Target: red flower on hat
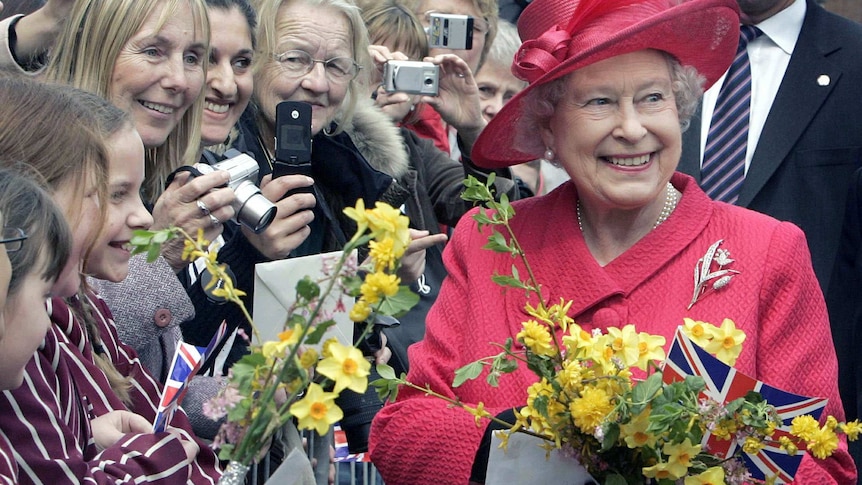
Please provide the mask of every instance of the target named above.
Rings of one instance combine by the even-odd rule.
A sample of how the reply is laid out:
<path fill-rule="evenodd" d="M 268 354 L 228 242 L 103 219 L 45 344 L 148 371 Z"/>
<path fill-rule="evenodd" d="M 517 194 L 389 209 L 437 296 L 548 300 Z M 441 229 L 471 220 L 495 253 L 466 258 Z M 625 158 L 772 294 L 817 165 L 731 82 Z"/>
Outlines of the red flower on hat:
<path fill-rule="evenodd" d="M 556 26 L 554 30 L 546 32 L 538 38 L 525 41 L 514 58 L 513 69 L 514 74 L 521 79 L 531 83 L 538 79 L 565 60 L 572 35 Z"/>

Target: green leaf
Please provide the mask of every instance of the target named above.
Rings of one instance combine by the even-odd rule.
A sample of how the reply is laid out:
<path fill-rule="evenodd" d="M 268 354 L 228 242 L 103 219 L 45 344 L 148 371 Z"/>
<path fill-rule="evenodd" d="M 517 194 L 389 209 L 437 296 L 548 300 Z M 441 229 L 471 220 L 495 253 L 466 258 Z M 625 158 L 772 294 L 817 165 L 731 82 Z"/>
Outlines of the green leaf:
<path fill-rule="evenodd" d="M 500 232 L 494 231 L 488 238 L 488 242 L 483 247 L 483 249 L 487 249 L 492 251 L 500 253 L 510 253 L 511 251 L 506 240 Z"/>
<path fill-rule="evenodd" d="M 308 301 L 312 300 L 320 295 L 320 288 L 318 284 L 312 280 L 309 276 L 305 276 L 297 282 L 296 287 L 297 294 L 302 298 Z"/>
<path fill-rule="evenodd" d="M 313 345 L 319 343 L 323 337 L 327 329 L 336 324 L 334 320 L 330 319 L 323 322 L 318 323 L 306 336 L 305 341 L 306 344 Z"/>
<path fill-rule="evenodd" d="M 164 231 L 159 231 L 155 233 L 152 237 L 152 243 L 163 244 L 171 238 L 171 233 L 166 230 Z"/>
<path fill-rule="evenodd" d="M 146 259 L 148 263 L 153 263 L 158 258 L 161 253 L 161 246 L 158 244 L 151 244 L 147 250 L 147 255 Z"/>
<path fill-rule="evenodd" d="M 392 380 L 396 379 L 394 368 L 386 364 L 377 364 L 376 367 L 377 372 L 383 379 L 387 379 Z"/>
<path fill-rule="evenodd" d="M 468 380 L 476 379 L 481 373 L 483 369 L 483 365 L 481 361 L 475 361 L 460 368 L 455 371 L 455 377 L 453 381 L 453 387 L 458 387 Z"/>
<path fill-rule="evenodd" d="M 502 275 L 496 274 L 492 276 L 492 281 L 501 286 L 522 289 L 529 289 L 522 281 L 507 275 Z"/>
<path fill-rule="evenodd" d="M 633 390 L 632 399 L 635 404 L 648 403 L 656 393 L 658 393 L 662 386 L 662 372 L 655 372 L 645 380 L 635 386 Z"/>
<path fill-rule="evenodd" d="M 609 475 L 605 478 L 604 485 L 627 485 L 627 482 L 624 476 L 615 473 Z"/>
<path fill-rule="evenodd" d="M 613 448 L 617 443 L 619 439 L 620 431 L 619 425 L 616 423 L 608 423 L 602 426 L 604 432 L 601 451 L 607 451 Z"/>
<path fill-rule="evenodd" d="M 375 310 L 382 314 L 397 317 L 405 314 L 414 306 L 419 302 L 419 295 L 411 291 L 408 286 L 401 285 L 397 294 L 391 297 L 387 297 L 383 298 L 378 306 Z"/>

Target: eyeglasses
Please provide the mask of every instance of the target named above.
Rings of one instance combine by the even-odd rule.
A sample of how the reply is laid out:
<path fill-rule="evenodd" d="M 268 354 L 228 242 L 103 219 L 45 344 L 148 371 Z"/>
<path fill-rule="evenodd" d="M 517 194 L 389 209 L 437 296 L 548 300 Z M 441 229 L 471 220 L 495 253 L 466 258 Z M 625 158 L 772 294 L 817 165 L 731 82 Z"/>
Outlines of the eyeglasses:
<path fill-rule="evenodd" d="M 347 57 L 336 57 L 326 60 L 320 60 L 314 59 L 311 55 L 304 51 L 298 50 L 290 50 L 283 53 L 275 55 L 275 59 L 278 61 L 285 72 L 292 76 L 302 76 L 311 72 L 316 63 L 323 64 L 326 75 L 329 81 L 337 83 L 345 83 L 354 79 L 362 67 L 351 58 Z"/>
<path fill-rule="evenodd" d="M 15 252 L 21 249 L 24 241 L 29 237 L 21 228 L 4 226 L 2 229 L 2 239 L 0 239 L 0 244 L 4 245 L 7 253 Z"/>

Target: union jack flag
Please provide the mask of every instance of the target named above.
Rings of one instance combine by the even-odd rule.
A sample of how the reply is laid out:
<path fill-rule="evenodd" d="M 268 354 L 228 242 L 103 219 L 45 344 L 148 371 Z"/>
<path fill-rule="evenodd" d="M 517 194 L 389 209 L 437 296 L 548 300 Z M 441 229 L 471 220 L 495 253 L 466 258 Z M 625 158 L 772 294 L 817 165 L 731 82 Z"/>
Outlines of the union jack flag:
<path fill-rule="evenodd" d="M 691 341 L 679 328 L 663 367 L 663 379 L 665 383 L 681 381 L 687 376 L 701 376 L 706 384 L 703 396 L 725 404 L 743 396 L 750 391 L 759 392 L 767 402 L 774 406 L 784 425 L 778 428 L 771 443 L 757 454 L 742 453 L 745 464 L 753 478 L 764 480 L 768 477 L 776 477 L 776 483 L 791 483 L 805 452 L 801 450 L 794 456 L 790 456 L 778 446 L 778 437 L 788 434 L 792 419 L 797 416 L 808 414 L 818 420 L 828 400 L 823 398 L 812 398 L 794 394 L 775 388 L 742 373 L 722 362 Z M 720 440 L 707 431 L 702 443 L 712 454 L 723 457 L 731 456 L 742 444 L 736 440 Z"/>
<path fill-rule="evenodd" d="M 199 347 L 183 342 L 179 342 L 176 349 L 153 424 L 154 433 L 165 431 L 182 400 L 186 392 L 188 383 L 212 351 L 224 337 L 227 331 L 226 322 L 223 321 L 207 347 Z"/>

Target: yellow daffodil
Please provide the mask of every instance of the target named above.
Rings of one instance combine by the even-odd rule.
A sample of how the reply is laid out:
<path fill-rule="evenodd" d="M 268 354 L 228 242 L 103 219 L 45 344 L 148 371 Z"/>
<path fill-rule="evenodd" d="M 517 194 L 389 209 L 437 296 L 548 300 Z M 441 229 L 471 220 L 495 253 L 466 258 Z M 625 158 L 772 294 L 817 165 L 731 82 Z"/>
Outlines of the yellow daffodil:
<path fill-rule="evenodd" d="M 314 348 L 309 348 L 304 350 L 300 357 L 299 362 L 300 366 L 305 369 L 310 369 L 319 360 L 319 356 L 317 352 Z"/>
<path fill-rule="evenodd" d="M 638 448 L 646 446 L 654 446 L 658 437 L 646 431 L 649 425 L 649 408 L 632 419 L 630 423 L 620 425 L 620 435 L 624 440 L 626 444 L 629 448 Z"/>
<path fill-rule="evenodd" d="M 667 461 L 667 469 L 670 474 L 672 479 L 678 479 L 686 475 L 688 469 L 691 465 L 693 460 L 701 450 L 701 444 L 693 445 L 688 437 L 682 443 L 676 444 L 665 444 L 662 448 L 662 452 L 668 456 Z"/>
<path fill-rule="evenodd" d="M 300 400 L 290 406 L 289 413 L 298 419 L 298 427 L 301 429 L 314 429 L 321 435 L 325 434 L 331 425 L 341 420 L 343 416 L 343 412 L 334 402 L 338 393 L 329 392 L 325 392 L 319 384 L 311 383 L 304 397 Z"/>
<path fill-rule="evenodd" d="M 634 325 L 629 324 L 620 329 L 615 327 L 611 327 L 607 329 L 610 340 L 610 344 L 615 357 L 619 358 L 627 366 L 633 366 L 638 362 L 640 353 L 639 350 L 639 340 Z"/>
<path fill-rule="evenodd" d="M 369 273 L 365 278 L 360 288 L 361 296 L 368 304 L 373 305 L 379 302 L 383 296 L 392 297 L 398 293 L 400 279 L 395 275 L 382 272 L 377 272 L 373 273 Z"/>
<path fill-rule="evenodd" d="M 638 358 L 636 366 L 643 370 L 647 370 L 650 361 L 663 361 L 665 358 L 665 353 L 663 348 L 666 342 L 665 337 L 653 335 L 641 331 L 638 335 Z"/>
<path fill-rule="evenodd" d="M 360 394 L 365 392 L 368 382 L 368 377 L 371 365 L 357 348 L 336 342 L 330 344 L 328 351 L 332 355 L 324 359 L 317 365 L 317 372 L 335 381 L 334 392 L 339 393 L 346 388 Z"/>
<path fill-rule="evenodd" d="M 544 355 L 551 356 L 556 355 L 556 349 L 551 345 L 552 338 L 546 325 L 531 319 L 526 321 L 522 322 L 522 330 L 515 336 L 519 341 L 523 342 L 526 347 L 532 352 L 537 355 Z"/>
<path fill-rule="evenodd" d="M 278 334 L 279 341 L 287 342 L 292 345 L 298 343 L 298 339 L 302 332 L 302 326 L 299 324 L 295 324 L 292 328 L 288 328 Z"/>
<path fill-rule="evenodd" d="M 585 355 L 585 350 L 591 348 L 594 343 L 592 335 L 577 324 L 570 324 L 568 331 L 568 335 L 563 335 L 562 342 L 567 351 L 569 358 L 577 358 Z"/>
<path fill-rule="evenodd" d="M 708 323 L 694 320 L 690 318 L 684 318 L 683 331 L 694 343 L 701 347 L 706 348 L 710 340 L 710 333 L 708 333 L 707 329 L 714 326 Z"/>
<path fill-rule="evenodd" d="M 668 464 L 662 462 L 649 467 L 642 468 L 642 471 L 645 477 L 659 479 L 657 480 L 666 479 L 674 479 L 679 478 L 672 476 L 668 469 Z"/>
<path fill-rule="evenodd" d="M 742 350 L 742 344 L 746 337 L 745 333 L 737 328 L 732 320 L 725 318 L 719 328 L 708 329 L 707 332 L 711 335 L 711 339 L 705 349 L 714 355 L 720 360 L 728 365 L 733 366 Z"/>
<path fill-rule="evenodd" d="M 321 354 L 324 359 L 332 355 L 329 349 L 333 343 L 338 343 L 337 338 L 331 337 L 323 342 L 321 349 Z"/>
<path fill-rule="evenodd" d="M 614 409 L 614 405 L 609 394 L 605 390 L 594 387 L 585 387 L 581 392 L 580 397 L 573 399 L 569 407 L 574 423 L 585 433 L 592 434 L 597 426 L 601 424 Z"/>
<path fill-rule="evenodd" d="M 286 351 L 290 345 L 290 343 L 286 341 L 268 341 L 263 343 L 261 352 L 268 360 L 277 359 L 283 359 L 286 355 Z"/>
<path fill-rule="evenodd" d="M 688 477 L 685 478 L 684 485 L 725 485 L 725 473 L 723 468 L 719 466 L 714 466 L 697 475 Z"/>

